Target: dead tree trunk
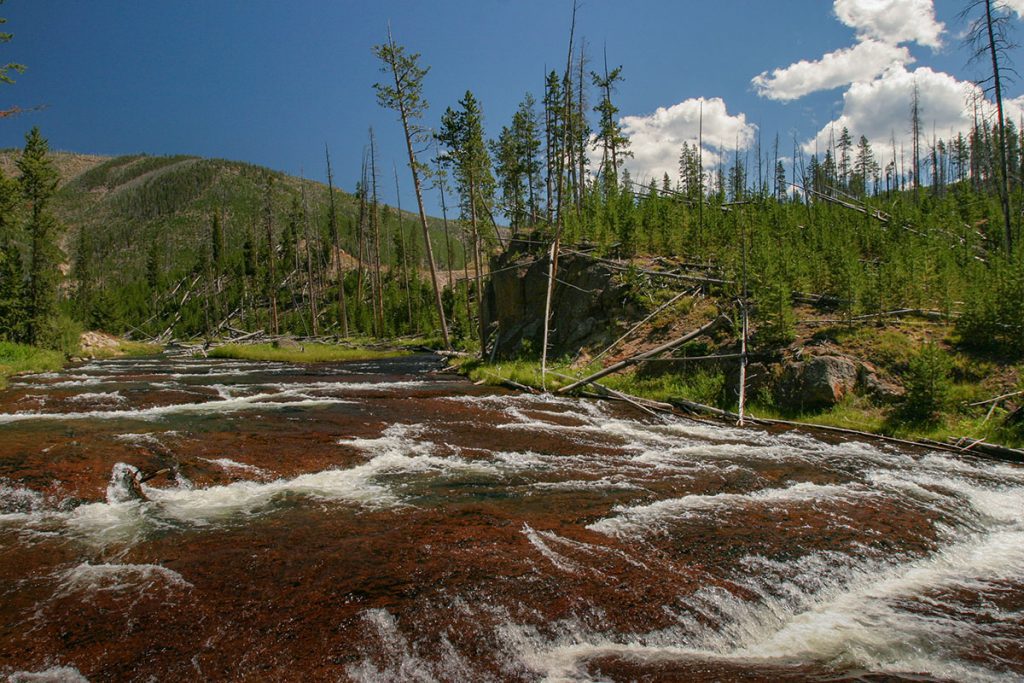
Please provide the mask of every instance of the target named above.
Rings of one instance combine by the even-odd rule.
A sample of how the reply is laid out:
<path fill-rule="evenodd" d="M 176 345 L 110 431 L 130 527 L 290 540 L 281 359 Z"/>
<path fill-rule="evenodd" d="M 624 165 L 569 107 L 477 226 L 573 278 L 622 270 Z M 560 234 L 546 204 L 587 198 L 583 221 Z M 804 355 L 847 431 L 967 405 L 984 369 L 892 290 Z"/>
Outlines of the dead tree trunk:
<path fill-rule="evenodd" d="M 338 226 L 333 184 L 333 178 L 329 155 L 329 151 L 325 145 L 330 202 L 329 207 L 329 215 L 330 231 L 333 243 L 334 256 L 336 260 L 336 280 L 338 288 L 338 302 L 339 308 L 338 313 L 342 337 L 349 337 L 349 331 L 347 305 L 345 293 L 345 275 L 340 238 L 340 234 Z"/>

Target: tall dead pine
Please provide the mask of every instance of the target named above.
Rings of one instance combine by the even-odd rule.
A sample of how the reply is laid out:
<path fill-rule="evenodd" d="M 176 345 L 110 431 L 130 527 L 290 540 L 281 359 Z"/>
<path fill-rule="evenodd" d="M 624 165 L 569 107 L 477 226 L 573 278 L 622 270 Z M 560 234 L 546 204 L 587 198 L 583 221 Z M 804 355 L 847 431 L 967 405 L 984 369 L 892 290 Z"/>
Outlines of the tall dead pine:
<path fill-rule="evenodd" d="M 422 137 L 424 130 L 415 121 L 421 118 L 428 105 L 422 94 L 422 81 L 429 69 L 419 66 L 419 53 L 407 54 L 404 48 L 395 44 L 389 26 L 386 44 L 374 46 L 374 53 L 383 62 L 382 71 L 391 73 L 392 84 L 375 83 L 379 105 L 397 111 L 403 126 L 407 150 L 425 243 L 425 250 L 431 276 L 437 313 L 440 324 L 443 342 L 446 348 L 451 348 L 449 334 L 423 200 L 420 178 L 420 166 L 413 147 L 413 139 Z"/>

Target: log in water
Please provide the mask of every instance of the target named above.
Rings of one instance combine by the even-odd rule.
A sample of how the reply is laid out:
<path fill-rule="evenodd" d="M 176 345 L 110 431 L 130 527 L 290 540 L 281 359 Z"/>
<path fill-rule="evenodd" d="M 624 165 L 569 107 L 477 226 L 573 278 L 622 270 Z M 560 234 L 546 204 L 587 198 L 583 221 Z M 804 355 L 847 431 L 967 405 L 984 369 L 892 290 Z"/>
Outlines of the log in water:
<path fill-rule="evenodd" d="M 1024 678 L 1024 467 L 790 432 L 727 428 L 679 418 L 659 420 L 622 406 L 559 397 L 518 395 L 487 389 L 441 373 L 431 356 L 317 367 L 165 358 L 95 362 L 59 373 L 20 377 L 0 397 L 0 672 L 14 680 L 41 674 L 45 680 L 770 680 L 1011 680 Z"/>

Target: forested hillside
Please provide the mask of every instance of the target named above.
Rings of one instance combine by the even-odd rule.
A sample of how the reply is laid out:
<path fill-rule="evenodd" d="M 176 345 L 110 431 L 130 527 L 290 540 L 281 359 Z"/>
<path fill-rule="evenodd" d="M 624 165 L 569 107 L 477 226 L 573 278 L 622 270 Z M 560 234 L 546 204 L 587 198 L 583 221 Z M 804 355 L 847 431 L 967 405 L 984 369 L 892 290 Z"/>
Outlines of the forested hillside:
<path fill-rule="evenodd" d="M 389 334 L 420 326 L 419 307 L 407 307 L 405 292 L 422 286 L 418 267 L 423 249 L 414 215 L 380 204 L 374 213 L 371 183 L 363 197 L 334 188 L 334 222 L 328 186 L 244 163 L 185 156 L 130 155 L 112 158 L 54 152 L 49 158 L 60 180 L 50 205 L 58 222 L 67 228 L 60 243 L 65 254 L 63 270 L 68 276 L 64 288 L 70 314 L 85 326 L 139 337 L 200 335 L 231 325 L 270 325 L 270 308 L 267 298 L 271 266 L 267 238 L 273 240 L 280 331 L 311 335 L 314 330 L 309 311 L 311 281 L 319 304 L 317 329 L 339 327 L 338 312 L 328 307 L 338 296 L 327 292 L 337 277 L 338 264 L 351 275 L 353 295 L 366 293 L 366 306 L 353 302 L 350 316 L 355 332 Z M 443 221 L 430 219 L 431 237 L 443 266 L 463 267 L 463 252 L 447 244 Z M 368 272 L 376 271 L 378 260 L 384 274 L 382 286 L 385 329 L 376 330 L 372 312 L 376 295 Z M 0 152 L 0 168 L 15 178 L 20 149 Z M 18 242 L 26 243 L 28 235 L 20 232 Z"/>

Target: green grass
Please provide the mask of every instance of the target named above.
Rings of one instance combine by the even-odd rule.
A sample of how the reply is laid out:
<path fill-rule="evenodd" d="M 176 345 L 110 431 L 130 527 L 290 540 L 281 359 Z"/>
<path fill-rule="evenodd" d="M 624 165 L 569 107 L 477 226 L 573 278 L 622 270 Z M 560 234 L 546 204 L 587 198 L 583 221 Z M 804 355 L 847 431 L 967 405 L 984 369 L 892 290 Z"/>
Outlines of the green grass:
<path fill-rule="evenodd" d="M 754 418 L 777 419 L 850 429 L 909 440 L 929 439 L 935 441 L 944 442 L 949 438 L 962 438 L 979 439 L 1013 448 L 1024 448 L 1024 433 L 1004 427 L 1001 418 L 1006 414 L 1002 411 L 985 421 L 986 409 L 965 409 L 962 404 L 954 405 L 931 422 L 908 422 L 895 419 L 895 409 L 887 409 L 874 405 L 864 397 L 852 397 L 828 409 L 794 414 L 781 412 L 774 407 L 754 402 L 748 406 L 748 413 Z"/>
<path fill-rule="evenodd" d="M 22 344 L 0 341 L 0 388 L 6 387 L 7 380 L 10 376 L 22 373 L 59 371 L 64 365 L 64 356 L 60 352 L 42 349 Z"/>
<path fill-rule="evenodd" d="M 310 343 L 296 348 L 278 347 L 268 344 L 237 345 L 231 344 L 217 347 L 210 351 L 209 357 L 261 361 L 277 361 L 303 363 L 358 361 L 375 360 L 409 355 L 410 352 L 402 350 L 382 350 L 336 346 L 326 344 Z"/>

